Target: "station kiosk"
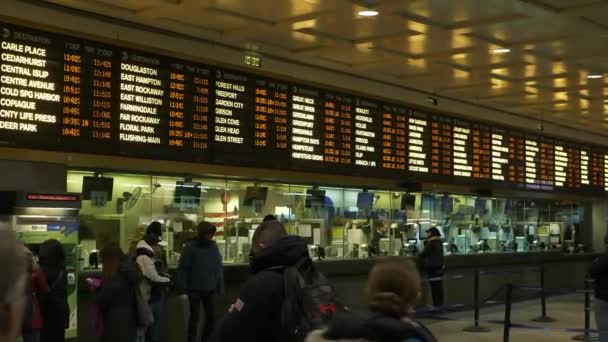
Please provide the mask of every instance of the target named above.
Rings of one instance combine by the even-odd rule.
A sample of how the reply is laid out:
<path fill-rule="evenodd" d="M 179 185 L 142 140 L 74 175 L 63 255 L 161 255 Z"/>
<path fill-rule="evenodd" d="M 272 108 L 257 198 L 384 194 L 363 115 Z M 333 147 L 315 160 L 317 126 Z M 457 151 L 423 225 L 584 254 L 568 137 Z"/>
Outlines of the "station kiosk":
<path fill-rule="evenodd" d="M 17 236 L 33 253 L 37 254 L 40 244 L 49 239 L 56 239 L 62 243 L 66 257 L 66 266 L 68 274 L 68 302 L 70 306 L 70 318 L 69 327 L 66 332 L 66 338 L 77 338 L 77 274 L 79 267 L 79 251 L 78 240 L 79 212 L 81 203 L 79 194 L 65 193 L 37 193 L 17 191 L 0 191 L 0 227 L 7 227 L 15 232 Z"/>

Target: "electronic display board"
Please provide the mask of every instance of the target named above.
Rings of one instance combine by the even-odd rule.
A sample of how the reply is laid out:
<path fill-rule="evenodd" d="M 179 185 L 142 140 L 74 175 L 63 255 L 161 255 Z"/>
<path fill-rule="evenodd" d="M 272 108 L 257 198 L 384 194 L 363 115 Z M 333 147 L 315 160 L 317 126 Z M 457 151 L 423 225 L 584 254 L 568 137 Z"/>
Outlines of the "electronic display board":
<path fill-rule="evenodd" d="M 407 128 L 408 138 L 407 142 L 408 146 L 408 153 L 407 157 L 408 163 L 408 171 L 422 175 L 428 174 L 430 170 L 429 154 L 430 136 L 430 125 L 426 114 L 416 111 L 411 111 L 408 118 L 408 130 Z"/>
<path fill-rule="evenodd" d="M 492 135 L 492 130 L 490 126 L 484 124 L 472 123 L 471 127 L 472 131 L 472 156 L 473 172 L 472 177 L 481 181 L 489 182 L 492 174 L 492 150 L 493 146 Z"/>
<path fill-rule="evenodd" d="M 355 130 L 353 129 L 355 120 L 354 110 L 355 110 L 353 98 L 351 96 L 347 96 L 326 92 L 324 95 L 324 106 L 323 110 L 324 118 L 324 129 L 325 133 L 323 139 L 323 160 L 328 163 L 334 164 L 351 165 L 354 159 L 353 153 L 355 144 L 356 134 Z"/>
<path fill-rule="evenodd" d="M 408 117 L 406 108 L 384 104 L 382 108 L 382 167 L 386 169 L 398 171 L 403 171 L 407 170 L 407 157 L 408 151 L 407 147 L 408 129 Z"/>
<path fill-rule="evenodd" d="M 380 146 L 381 142 L 380 123 L 380 106 L 372 101 L 356 98 L 354 106 L 354 120 L 355 126 L 354 130 L 355 142 L 355 152 L 354 165 L 359 167 L 370 168 L 375 168 L 379 166 L 380 162 Z"/>
<path fill-rule="evenodd" d="M 89 40 L 0 23 L 0 146 L 5 146 L 220 164 L 404 179 L 418 179 L 440 183 L 462 183 L 481 187 L 502 187 L 540 191 L 558 191 L 600 195 L 607 191 L 608 157 L 606 148 L 575 143 L 542 135 L 415 109 L 399 104 L 373 100 L 354 95 L 212 66 L 124 46 L 113 46 Z"/>
<path fill-rule="evenodd" d="M 254 100 L 255 108 L 253 114 L 254 125 L 253 144 L 256 151 L 262 153 L 272 153 L 275 166 L 285 167 L 288 166 L 289 154 L 289 148 L 291 133 L 291 128 L 289 112 L 289 86 L 287 83 L 259 78 L 255 80 L 255 95 Z"/>

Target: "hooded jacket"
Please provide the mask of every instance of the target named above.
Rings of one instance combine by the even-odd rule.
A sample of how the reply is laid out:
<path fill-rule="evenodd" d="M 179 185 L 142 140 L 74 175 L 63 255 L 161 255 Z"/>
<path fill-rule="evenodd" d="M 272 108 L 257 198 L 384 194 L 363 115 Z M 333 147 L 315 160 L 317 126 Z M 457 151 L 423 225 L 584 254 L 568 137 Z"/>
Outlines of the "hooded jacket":
<path fill-rule="evenodd" d="M 212 292 L 222 295 L 224 294 L 224 286 L 222 262 L 220 253 L 215 242 L 210 240 L 196 240 L 186 246 L 180 259 L 177 272 L 176 283 L 177 288 L 183 291 Z"/>
<path fill-rule="evenodd" d="M 171 282 L 170 278 L 160 275 L 157 270 L 155 263 L 156 262 L 153 248 L 144 240 L 140 240 L 136 248 L 137 256 L 136 261 L 145 280 L 141 282 L 140 288 L 144 299 L 149 302 L 151 298 L 151 293 L 153 284 L 167 284 Z"/>
<path fill-rule="evenodd" d="M 96 297 L 96 301 L 102 314 L 104 327 L 100 342 L 130 342 L 135 341 L 137 334 L 137 310 L 135 292 L 140 280 L 140 275 L 135 264 L 125 258 L 119 266 L 118 272 L 112 277 L 103 282 Z"/>
<path fill-rule="evenodd" d="M 293 266 L 303 258 L 309 258 L 307 244 L 302 238 L 295 236 L 287 236 L 270 246 L 260 251 L 251 257 L 250 264 L 253 275 L 242 288 L 238 298 L 231 308 L 229 312 L 219 326 L 212 341 L 219 342 L 247 341 L 252 342 L 279 342 L 279 335 L 281 331 L 281 313 L 284 294 L 283 274 L 280 268 Z"/>
<path fill-rule="evenodd" d="M 345 312 L 337 315 L 330 324 L 327 329 L 314 331 L 307 337 L 306 342 L 328 342 L 332 341 L 347 342 L 435 342 L 436 340 L 427 328 L 416 322 L 406 319 L 401 319 L 371 312 Z"/>

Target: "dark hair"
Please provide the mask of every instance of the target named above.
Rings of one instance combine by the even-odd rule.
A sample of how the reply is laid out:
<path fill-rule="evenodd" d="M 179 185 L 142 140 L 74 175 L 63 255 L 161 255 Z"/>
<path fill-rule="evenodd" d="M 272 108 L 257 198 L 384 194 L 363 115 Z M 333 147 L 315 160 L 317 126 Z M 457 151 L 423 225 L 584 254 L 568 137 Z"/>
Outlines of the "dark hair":
<path fill-rule="evenodd" d="M 282 238 L 287 236 L 287 232 L 284 226 L 278 221 L 266 221 L 259 225 L 256 229 L 253 235 L 252 240 L 252 249 L 254 253 L 261 249 L 272 245 Z M 264 244 L 263 248 L 260 244 Z"/>
<path fill-rule="evenodd" d="M 45 241 L 40 245 L 38 254 L 39 256 L 39 262 L 43 269 L 51 269 L 64 268 L 66 259 L 62 244 L 58 240 L 54 239 L 50 239 Z"/>
<path fill-rule="evenodd" d="M 431 227 L 431 228 L 427 230 L 427 236 L 429 237 L 438 236 L 436 237 L 441 237 L 441 233 L 438 228 L 434 227 Z"/>
<path fill-rule="evenodd" d="M 369 276 L 367 287 L 367 296 L 368 306 L 370 310 L 390 316 L 399 317 L 407 316 L 411 308 L 419 296 L 420 290 L 420 276 L 414 264 L 411 260 L 394 259 L 386 259 L 377 263 L 372 269 Z"/>
<path fill-rule="evenodd" d="M 266 215 L 263 219 L 263 222 L 274 221 L 278 221 L 276 216 L 271 214 Z"/>
<path fill-rule="evenodd" d="M 216 226 L 209 222 L 205 221 L 198 223 L 197 232 L 199 240 L 200 239 L 206 239 L 209 235 L 214 236 L 217 230 Z"/>
<path fill-rule="evenodd" d="M 157 221 L 154 221 L 150 223 L 146 229 L 146 235 L 150 235 L 151 234 L 161 236 L 162 234 L 162 225 L 161 223 Z"/>
<path fill-rule="evenodd" d="M 112 278 L 118 271 L 120 263 L 124 257 L 124 254 L 118 244 L 114 243 L 110 243 L 104 247 L 100 253 L 101 259 L 103 265 L 102 272 L 102 279 L 106 280 Z"/>

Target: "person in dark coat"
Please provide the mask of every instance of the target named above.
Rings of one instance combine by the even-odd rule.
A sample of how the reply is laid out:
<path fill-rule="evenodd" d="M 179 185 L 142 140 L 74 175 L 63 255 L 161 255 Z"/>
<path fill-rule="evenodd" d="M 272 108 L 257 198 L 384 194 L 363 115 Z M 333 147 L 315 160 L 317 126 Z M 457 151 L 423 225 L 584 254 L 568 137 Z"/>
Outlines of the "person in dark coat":
<path fill-rule="evenodd" d="M 420 289 L 420 277 L 413 262 L 407 260 L 404 266 L 403 260 L 391 259 L 385 260 L 379 262 L 373 267 L 368 280 L 367 291 L 367 311 L 347 312 L 338 313 L 326 329 L 313 331 L 307 337 L 306 342 L 323 342 L 338 341 L 345 342 L 349 341 L 354 342 L 366 341 L 373 342 L 433 342 L 437 340 L 428 329 L 411 318 L 411 309 L 419 297 Z"/>
<path fill-rule="evenodd" d="M 200 308 L 202 303 L 204 311 L 205 324 L 201 339 L 204 342 L 208 340 L 215 326 L 214 295 L 224 295 L 224 282 L 221 255 L 217 246 L 213 239 L 217 228 L 209 222 L 201 222 L 198 226 L 198 235 L 197 240 L 187 245 L 184 250 L 179 262 L 176 286 L 180 292 L 188 294 L 190 313 L 188 328 L 188 342 L 195 342 L 200 320 Z"/>
<path fill-rule="evenodd" d="M 607 251 L 595 259 L 589 270 L 589 277 L 595 281 L 595 287 L 594 292 L 595 296 L 594 305 L 594 310 L 598 333 L 598 342 L 608 342 L 608 251 Z"/>
<path fill-rule="evenodd" d="M 62 244 L 57 240 L 51 239 L 42 243 L 39 248 L 39 261 L 40 267 L 45 276 L 49 288 L 49 292 L 44 298 L 41 303 L 42 315 L 44 324 L 41 334 L 41 342 L 61 342 L 65 341 L 65 330 L 69 327 L 70 313 L 70 308 L 68 302 L 68 277 L 66 267 L 66 259 Z"/>
<path fill-rule="evenodd" d="M 443 283 L 441 279 L 443 277 L 445 268 L 444 266 L 443 243 L 441 239 L 441 233 L 435 226 L 427 230 L 427 239 L 424 250 L 420 256 L 420 261 L 423 269 L 428 277 L 431 290 L 433 306 L 436 308 L 440 308 L 444 304 Z"/>
<path fill-rule="evenodd" d="M 140 275 L 137 269 L 137 265 L 128 259 L 117 244 L 110 244 L 103 249 L 101 253 L 101 257 L 103 263 L 101 287 L 96 291 L 96 302 L 100 310 L 103 323 L 103 331 L 100 342 L 132 342 L 136 341 L 137 333 L 137 308 L 135 291 L 139 285 Z"/>
<path fill-rule="evenodd" d="M 253 275 L 242 288 L 238 297 L 217 329 L 212 342 L 232 342 L 236 341 L 261 342 L 280 342 L 281 326 L 281 313 L 284 296 L 284 282 L 283 273 L 276 271 L 277 268 L 293 266 L 304 258 L 309 258 L 306 241 L 297 236 L 289 236 L 281 223 L 277 221 L 269 221 L 261 224 L 255 231 L 252 241 L 252 255 L 250 259 L 250 265 Z"/>

